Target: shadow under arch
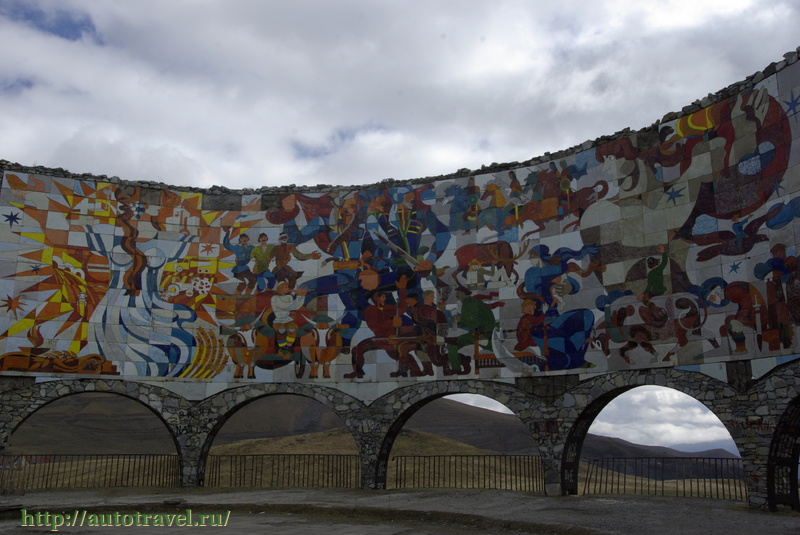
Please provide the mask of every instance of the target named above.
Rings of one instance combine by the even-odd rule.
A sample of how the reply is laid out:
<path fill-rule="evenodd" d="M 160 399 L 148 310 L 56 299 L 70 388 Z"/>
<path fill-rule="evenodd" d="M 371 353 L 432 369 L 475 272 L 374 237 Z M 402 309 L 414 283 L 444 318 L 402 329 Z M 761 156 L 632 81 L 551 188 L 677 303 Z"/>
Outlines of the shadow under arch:
<path fill-rule="evenodd" d="M 148 409 L 163 425 L 172 441 L 178 456 L 179 464 L 183 465 L 184 453 L 174 428 L 157 408 L 144 401 L 141 395 L 142 389 L 146 394 L 154 393 L 161 399 L 183 399 L 172 392 L 160 387 L 138 382 L 95 379 L 80 379 L 76 380 L 62 380 L 40 383 L 7 392 L 2 395 L 19 395 L 27 391 L 34 395 L 34 390 L 41 392 L 40 388 L 44 386 L 47 391 L 44 395 L 32 396 L 35 400 L 38 396 L 40 402 L 31 407 L 22 414 L 13 414 L 11 418 L 20 418 L 6 431 L 9 439 L 31 416 L 43 408 L 71 396 L 81 394 L 108 394 L 120 396 L 133 401 Z M 119 389 L 117 385 L 134 384 L 139 396 L 129 393 L 127 388 Z M 61 394 L 61 387 L 66 387 L 68 391 Z"/>
<path fill-rule="evenodd" d="M 397 389 L 373 402 L 373 406 L 380 405 L 388 400 L 403 397 L 407 393 L 418 391 L 418 396 L 409 396 L 413 401 L 406 402 L 399 412 L 393 419 L 382 439 L 377 454 L 375 469 L 374 489 L 386 489 L 388 465 L 392 448 L 401 431 L 411 418 L 423 407 L 434 401 L 448 396 L 452 394 L 471 394 L 484 396 L 504 405 L 518 418 L 525 424 L 518 411 L 521 410 L 514 401 L 515 397 L 524 398 L 533 406 L 539 401 L 513 386 L 499 383 L 476 381 L 465 381 L 440 381 L 425 383 Z"/>
<path fill-rule="evenodd" d="M 279 389 L 273 385 L 254 385 L 259 389 L 254 392 L 252 388 L 242 387 L 251 397 L 227 407 L 222 415 L 217 418 L 202 444 L 199 454 L 198 479 L 198 485 L 204 486 L 207 462 L 212 446 L 220 431 L 231 418 L 243 408 L 261 400 L 278 396 L 295 396 L 310 400 L 319 404 L 336 416 L 341 422 L 343 427 L 348 429 L 355 444 L 357 445 L 353 431 L 346 423 L 346 418 L 332 404 L 327 402 L 320 390 L 314 390 L 312 395 L 302 389 L 293 390 Z M 212 403 L 215 396 L 205 399 L 202 403 Z M 217 396 L 231 392 L 231 390 L 221 392 Z"/>
<path fill-rule="evenodd" d="M 798 464 L 800 460 L 800 395 L 790 402 L 777 424 L 770 446 L 767 468 L 767 479 L 768 507 L 770 511 L 776 511 L 779 505 L 788 505 L 795 511 L 800 510 L 800 496 L 798 492 Z"/>

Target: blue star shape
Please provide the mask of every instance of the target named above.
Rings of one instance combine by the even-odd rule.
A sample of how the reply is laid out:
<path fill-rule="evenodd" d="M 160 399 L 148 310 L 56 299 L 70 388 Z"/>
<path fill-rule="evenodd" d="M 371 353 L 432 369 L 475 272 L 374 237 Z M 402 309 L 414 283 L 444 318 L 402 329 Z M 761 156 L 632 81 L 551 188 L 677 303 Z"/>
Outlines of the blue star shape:
<path fill-rule="evenodd" d="M 795 114 L 795 121 L 798 122 L 798 118 L 796 112 L 798 111 L 798 107 L 800 107 L 800 96 L 794 98 L 793 91 L 791 93 L 791 101 L 783 101 L 787 106 L 786 114 L 788 115 Z"/>
<path fill-rule="evenodd" d="M 730 265 L 730 272 L 733 273 L 737 273 L 739 269 L 741 266 L 741 261 L 737 262 L 735 262 Z"/>
<path fill-rule="evenodd" d="M 680 197 L 685 196 L 681 193 L 685 188 L 685 187 L 678 190 L 675 190 L 673 187 L 670 191 L 666 192 L 668 196 L 668 198 L 667 202 L 672 201 L 675 206 L 676 204 L 676 199 Z"/>
<path fill-rule="evenodd" d="M 38 273 L 42 267 L 42 264 L 33 264 L 35 265 L 30 265 L 30 268 L 34 273 Z"/>
<path fill-rule="evenodd" d="M 13 227 L 13 224 L 20 224 L 20 214 L 8 213 L 10 214 L 3 214 L 4 219 L 5 217 L 5 222 L 9 223 L 9 227 Z"/>

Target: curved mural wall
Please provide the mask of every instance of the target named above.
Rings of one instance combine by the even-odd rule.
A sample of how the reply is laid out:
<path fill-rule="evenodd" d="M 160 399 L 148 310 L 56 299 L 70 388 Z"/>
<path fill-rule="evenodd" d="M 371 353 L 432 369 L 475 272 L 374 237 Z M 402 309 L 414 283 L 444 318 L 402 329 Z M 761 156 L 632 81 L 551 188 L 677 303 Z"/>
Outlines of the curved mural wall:
<path fill-rule="evenodd" d="M 472 174 L 350 188 L 230 191 L 220 187 L 205 191 L 5 166 L 0 200 L 0 370 L 3 374 L 102 375 L 135 379 L 225 383 L 242 381 L 397 382 L 453 377 L 507 380 L 541 374 L 590 374 L 632 368 L 689 367 L 724 379 L 726 362 L 749 359 L 755 376 L 797 356 L 800 310 L 798 132 L 800 65 L 795 62 L 719 95 L 711 103 L 638 132 L 621 133 L 551 157 Z"/>

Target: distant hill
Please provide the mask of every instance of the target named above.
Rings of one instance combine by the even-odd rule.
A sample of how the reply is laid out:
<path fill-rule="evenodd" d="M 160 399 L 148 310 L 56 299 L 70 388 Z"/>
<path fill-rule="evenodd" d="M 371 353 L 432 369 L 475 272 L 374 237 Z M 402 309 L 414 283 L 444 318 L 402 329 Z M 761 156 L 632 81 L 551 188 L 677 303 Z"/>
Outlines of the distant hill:
<path fill-rule="evenodd" d="M 99 393 L 69 396 L 42 408 L 29 418 L 11 438 L 8 445 L 11 452 L 41 453 L 175 453 L 175 445 L 160 420 L 141 404 L 120 396 Z M 429 404 L 412 416 L 395 444 L 394 454 L 411 454 L 416 447 L 417 454 L 446 454 L 464 450 L 497 454 L 535 454 L 539 451 L 527 429 L 514 415 L 504 414 L 441 398 Z M 355 445 L 336 415 L 317 402 L 300 396 L 284 395 L 262 398 L 244 406 L 228 420 L 215 439 L 214 448 L 233 443 L 244 451 L 261 448 L 257 439 L 286 438 L 271 443 L 270 448 L 287 452 L 306 446 L 318 447 L 317 453 L 325 453 L 334 449 L 345 454 L 348 442 L 355 453 Z M 687 454 L 675 449 L 636 445 L 619 439 L 589 435 L 583 445 L 582 458 L 605 457 L 683 456 L 730 457 L 728 451 L 718 450 Z M 408 437 L 414 438 L 404 446 Z M 423 445 L 426 436 L 429 444 Z"/>
<path fill-rule="evenodd" d="M 581 453 L 581 458 L 607 458 L 620 457 L 624 458 L 639 457 L 696 457 L 719 458 L 736 458 L 739 457 L 724 449 L 714 449 L 695 452 L 688 452 L 666 447 L 639 445 L 617 438 L 599 436 L 590 434 L 584 442 Z"/>
<path fill-rule="evenodd" d="M 161 420 L 140 403 L 112 394 L 88 393 L 68 396 L 44 406 L 28 418 L 11 437 L 7 447 L 13 453 L 63 453 L 67 454 L 96 453 L 175 453 L 175 445 Z"/>
<path fill-rule="evenodd" d="M 427 432 L 462 442 L 493 454 L 502 454 L 533 455 L 538 454 L 538 448 L 525 425 L 514 415 L 500 413 L 446 399 L 440 399 L 427 405 L 414 414 L 407 424 L 408 429 Z"/>
<path fill-rule="evenodd" d="M 281 395 L 261 398 L 244 406 L 231 416 L 217 435 L 214 445 L 222 445 L 258 437 L 267 438 L 314 433 L 342 427 L 343 423 L 337 415 L 318 402 L 302 396 L 292 395 Z"/>
<path fill-rule="evenodd" d="M 669 445 L 669 448 L 680 451 L 693 454 L 697 452 L 713 452 L 719 450 L 729 453 L 735 457 L 739 457 L 738 453 L 738 449 L 732 438 L 727 438 L 727 439 L 689 443 L 681 443 Z M 720 454 L 719 456 L 724 456 Z"/>
<path fill-rule="evenodd" d="M 212 447 L 211 453 L 217 455 L 294 454 L 322 453 L 331 454 L 358 454 L 354 441 L 346 428 L 340 427 L 335 429 L 313 433 L 280 437 L 251 439 Z M 433 434 L 411 430 L 403 430 L 393 446 L 392 455 L 422 455 L 441 454 L 445 451 L 454 455 L 485 455 L 487 452 L 460 442 Z"/>

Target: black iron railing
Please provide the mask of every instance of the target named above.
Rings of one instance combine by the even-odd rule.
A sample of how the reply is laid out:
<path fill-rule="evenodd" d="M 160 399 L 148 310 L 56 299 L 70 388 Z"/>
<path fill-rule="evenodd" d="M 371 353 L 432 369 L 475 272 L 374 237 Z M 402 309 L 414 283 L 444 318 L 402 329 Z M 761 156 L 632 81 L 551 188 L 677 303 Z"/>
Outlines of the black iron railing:
<path fill-rule="evenodd" d="M 644 458 L 606 458 L 584 459 L 586 470 L 583 494 L 625 494 L 679 496 L 684 497 L 705 497 L 743 501 L 747 499 L 746 484 L 742 460 L 738 458 L 657 457 Z"/>
<path fill-rule="evenodd" d="M 0 487 L 5 493 L 22 492 L 31 490 L 70 488 L 133 487 L 174 487 L 180 485 L 180 469 L 178 456 L 163 454 L 63 454 L 41 455 L 20 455 L 0 454 Z"/>
<path fill-rule="evenodd" d="M 181 484 L 178 455 L 122 454 L 82 454 L 20 455 L 0 454 L 0 490 L 5 493 L 64 488 L 141 487 L 175 487 Z M 742 459 L 718 458 L 651 458 L 602 458 L 585 460 L 583 494 L 628 494 L 718 498 L 743 501 L 747 499 Z M 544 470 L 541 458 L 536 456 L 452 455 L 448 456 L 395 456 L 390 461 L 387 475 L 389 488 L 454 488 L 499 489 L 544 492 Z M 361 487 L 361 462 L 358 455 L 292 454 L 268 455 L 210 455 L 207 460 L 205 485 L 211 487 L 324 487 L 357 488 Z"/>
<path fill-rule="evenodd" d="M 324 487 L 357 488 L 361 487 L 361 463 L 359 455 L 306 454 L 260 454 L 258 455 L 209 455 L 206 468 L 204 485 L 210 487 Z"/>
<path fill-rule="evenodd" d="M 389 480 L 390 487 L 397 488 L 468 488 L 518 490 L 538 492 L 544 492 L 544 470 L 541 457 L 522 455 L 454 455 L 450 456 L 395 456 L 390 462 L 389 474 L 393 474 L 395 478 Z"/>

